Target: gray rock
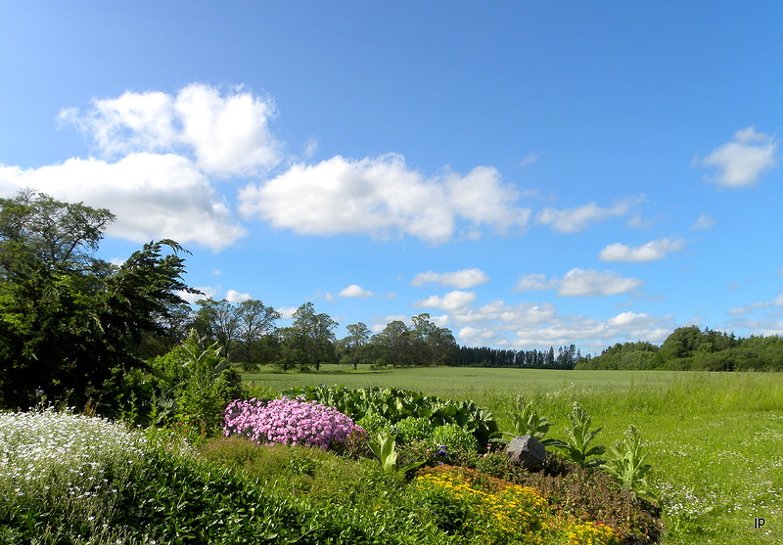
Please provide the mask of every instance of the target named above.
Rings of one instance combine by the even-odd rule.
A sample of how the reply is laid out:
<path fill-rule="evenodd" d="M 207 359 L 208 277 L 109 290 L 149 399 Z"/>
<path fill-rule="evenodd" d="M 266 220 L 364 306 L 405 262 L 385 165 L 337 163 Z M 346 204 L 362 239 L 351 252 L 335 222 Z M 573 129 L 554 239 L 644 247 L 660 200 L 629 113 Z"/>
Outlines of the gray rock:
<path fill-rule="evenodd" d="M 515 437 L 506 447 L 505 451 L 512 461 L 527 470 L 532 472 L 540 469 L 547 456 L 546 450 L 539 440 L 529 435 Z"/>

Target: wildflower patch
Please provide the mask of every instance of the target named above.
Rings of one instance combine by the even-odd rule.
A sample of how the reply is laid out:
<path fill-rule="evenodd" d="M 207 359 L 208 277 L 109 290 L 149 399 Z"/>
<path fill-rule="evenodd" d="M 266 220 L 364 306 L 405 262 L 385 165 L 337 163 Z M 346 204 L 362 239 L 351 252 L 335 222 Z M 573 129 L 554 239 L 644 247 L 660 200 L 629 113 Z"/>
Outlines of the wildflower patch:
<path fill-rule="evenodd" d="M 554 512 L 545 498 L 534 488 L 515 484 L 485 475 L 478 471 L 462 467 L 441 466 L 421 471 L 416 479 L 415 483 L 426 497 L 431 492 L 437 510 L 454 515 L 460 521 L 445 521 L 442 525 L 453 533 L 460 533 L 476 542 L 520 544 L 615 545 L 618 541 L 614 531 L 610 527 L 600 523 L 579 521 Z"/>

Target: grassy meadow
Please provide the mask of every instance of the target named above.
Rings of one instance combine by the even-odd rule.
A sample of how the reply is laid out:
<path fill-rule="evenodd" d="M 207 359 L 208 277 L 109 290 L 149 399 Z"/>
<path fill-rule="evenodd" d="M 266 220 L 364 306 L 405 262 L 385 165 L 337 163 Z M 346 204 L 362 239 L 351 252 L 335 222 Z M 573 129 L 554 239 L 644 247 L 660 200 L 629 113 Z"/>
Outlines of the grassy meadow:
<path fill-rule="evenodd" d="M 453 399 L 471 399 L 490 409 L 500 421 L 501 429 L 509 428 L 506 413 L 518 393 L 535 402 L 539 413 L 552 421 L 551 436 L 561 439 L 572 403 L 577 400 L 592 416 L 594 426 L 603 428 L 597 439 L 608 447 L 621 437 L 630 424 L 635 424 L 644 439 L 654 473 L 653 480 L 664 508 L 665 544 L 783 545 L 783 374 L 763 373 L 725 373 L 646 371 L 559 371 L 516 369 L 424 368 L 355 371 L 338 366 L 327 366 L 317 373 L 286 373 L 268 369 L 246 374 L 244 379 L 260 393 L 276 393 L 293 386 L 326 384 L 352 387 L 393 386 Z M 765 519 L 764 527 L 754 528 L 756 519 Z"/>

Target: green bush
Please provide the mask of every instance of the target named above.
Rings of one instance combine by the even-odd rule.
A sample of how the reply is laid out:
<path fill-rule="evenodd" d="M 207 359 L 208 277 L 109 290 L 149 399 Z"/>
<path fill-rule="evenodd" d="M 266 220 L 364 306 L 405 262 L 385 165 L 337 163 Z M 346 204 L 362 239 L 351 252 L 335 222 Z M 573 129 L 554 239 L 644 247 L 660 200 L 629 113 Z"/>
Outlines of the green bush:
<path fill-rule="evenodd" d="M 448 424 L 434 428 L 430 441 L 433 446 L 437 447 L 446 446 L 445 458 L 448 463 L 470 466 L 474 465 L 478 453 L 479 445 L 474 436 L 469 432 L 454 424 Z"/>
<path fill-rule="evenodd" d="M 133 424 L 144 425 L 175 425 L 192 438 L 214 435 L 221 429 L 224 409 L 230 401 L 243 396 L 241 375 L 224 358 L 217 343 L 208 344 L 193 330 L 185 340 L 167 354 L 151 359 L 149 373 L 130 373 L 125 377 L 126 395 L 120 402 L 124 419 Z"/>
<path fill-rule="evenodd" d="M 429 419 L 424 417 L 406 417 L 393 425 L 392 429 L 398 442 L 402 444 L 407 444 L 413 442 L 427 439 L 432 433 L 434 429 Z"/>
<path fill-rule="evenodd" d="M 375 412 L 368 412 L 358 420 L 356 420 L 356 424 L 366 431 L 367 431 L 370 436 L 384 431 L 391 431 L 392 425 L 390 421 L 385 417 Z"/>

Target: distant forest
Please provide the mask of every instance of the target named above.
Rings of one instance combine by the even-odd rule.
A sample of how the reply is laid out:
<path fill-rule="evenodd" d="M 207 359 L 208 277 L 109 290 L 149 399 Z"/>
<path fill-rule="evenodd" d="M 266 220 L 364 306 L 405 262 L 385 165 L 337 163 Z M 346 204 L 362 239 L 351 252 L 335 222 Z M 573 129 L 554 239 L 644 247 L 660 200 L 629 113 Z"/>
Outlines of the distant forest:
<path fill-rule="evenodd" d="M 619 343 L 604 350 L 599 356 L 591 358 L 583 358 L 576 364 L 575 369 L 637 369 L 731 371 L 783 371 L 783 338 L 776 336 L 753 336 L 746 338 L 737 338 L 732 334 L 706 329 L 702 330 L 696 326 L 680 327 L 667 337 L 660 347 L 648 342 L 635 342 Z"/>

